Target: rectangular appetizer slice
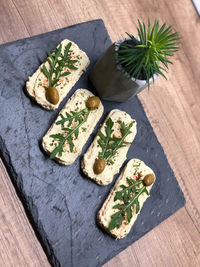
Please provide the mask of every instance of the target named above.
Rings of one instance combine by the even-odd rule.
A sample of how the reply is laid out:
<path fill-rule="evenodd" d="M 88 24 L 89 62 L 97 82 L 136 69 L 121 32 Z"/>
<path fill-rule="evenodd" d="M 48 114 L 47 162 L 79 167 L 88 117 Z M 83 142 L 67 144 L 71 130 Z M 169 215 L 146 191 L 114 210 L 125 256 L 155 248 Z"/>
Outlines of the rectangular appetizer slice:
<path fill-rule="evenodd" d="M 64 107 L 59 114 L 56 120 L 43 138 L 42 145 L 45 151 L 49 154 L 51 159 L 55 159 L 60 163 L 64 165 L 68 165 L 73 163 L 81 152 L 83 147 L 93 130 L 103 113 L 103 106 L 99 98 L 95 96 L 89 91 L 85 89 L 78 89 L 74 94 L 68 101 Z"/>
<path fill-rule="evenodd" d="M 83 159 L 81 164 L 83 172 L 91 179 L 95 181 L 98 185 L 106 185 L 112 182 L 114 175 L 119 172 L 119 170 L 123 163 L 126 159 L 126 155 L 131 144 L 136 134 L 136 120 L 132 119 L 130 115 L 123 111 L 116 109 L 110 112 L 90 147 L 84 155 Z"/>
<path fill-rule="evenodd" d="M 150 191 L 155 181 L 155 175 L 151 168 L 150 168 L 142 161 L 138 159 L 131 159 L 127 164 L 123 170 L 121 174 L 117 180 L 115 185 L 108 196 L 102 207 L 99 211 L 97 215 L 97 220 L 101 227 L 102 227 L 110 234 L 116 238 L 120 239 L 126 236 L 130 232 L 131 228 L 135 222 L 141 210 L 144 203 L 150 195 Z"/>
<path fill-rule="evenodd" d="M 88 56 L 73 42 L 66 39 L 61 42 L 51 54 L 48 52 L 49 57 L 47 59 L 38 69 L 28 80 L 26 84 L 26 88 L 28 93 L 35 101 L 46 109 L 52 110 L 57 109 L 59 105 L 70 90 L 79 79 L 82 74 L 86 69 L 90 62 Z"/>

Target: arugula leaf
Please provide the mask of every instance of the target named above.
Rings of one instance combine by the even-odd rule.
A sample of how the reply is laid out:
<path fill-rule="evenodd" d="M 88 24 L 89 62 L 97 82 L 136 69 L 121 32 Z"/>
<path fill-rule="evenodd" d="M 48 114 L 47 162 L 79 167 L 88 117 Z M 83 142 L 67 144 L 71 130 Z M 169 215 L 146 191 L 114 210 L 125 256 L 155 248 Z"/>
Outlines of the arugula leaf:
<path fill-rule="evenodd" d="M 52 54 L 48 51 L 48 56 L 50 57 L 46 60 L 49 64 L 49 71 L 47 70 L 46 63 L 42 65 L 42 71 L 47 78 L 48 80 L 48 87 L 44 87 L 46 88 L 51 87 L 56 87 L 61 77 L 65 77 L 69 75 L 70 75 L 71 72 L 69 71 L 63 72 L 65 68 L 69 68 L 71 70 L 77 70 L 77 67 L 73 65 L 79 60 L 71 60 L 69 52 L 72 44 L 70 41 L 65 48 L 64 53 L 64 54 L 61 53 L 62 49 L 62 45 L 61 44 L 54 50 Z"/>
<path fill-rule="evenodd" d="M 113 230 L 114 228 L 118 228 L 123 224 L 121 223 L 125 220 L 127 225 L 129 223 L 133 215 L 132 212 L 133 207 L 135 206 L 135 210 L 136 214 L 140 211 L 140 207 L 138 197 L 143 193 L 147 193 L 145 194 L 149 195 L 149 193 L 144 185 L 141 188 L 142 180 L 140 178 L 136 181 L 132 179 L 127 178 L 127 180 L 128 186 L 122 185 L 119 187 L 123 188 L 115 193 L 114 201 L 120 200 L 120 204 L 113 205 L 113 209 L 118 209 L 118 211 L 111 216 L 111 221 L 110 221 L 108 229 Z"/>
<path fill-rule="evenodd" d="M 68 141 L 70 149 L 70 152 L 73 152 L 74 146 L 73 140 L 78 138 L 79 133 L 79 129 L 87 120 L 90 112 L 87 108 L 85 109 L 84 109 L 79 112 L 75 112 L 71 111 L 72 115 L 66 112 L 67 118 L 66 118 L 61 114 L 60 113 L 61 119 L 61 120 L 56 122 L 57 125 L 61 124 L 62 129 L 64 132 L 63 134 L 59 133 L 60 134 L 53 134 L 49 136 L 52 138 L 53 138 L 58 141 L 58 144 L 51 153 L 50 157 L 51 159 L 55 158 L 57 154 L 61 157 L 63 152 L 64 152 L 64 146 L 66 142 L 67 141 Z M 72 122 L 73 120 L 77 122 L 79 122 L 78 123 L 75 128 L 70 128 L 71 125 L 72 127 Z M 68 123 L 67 127 L 64 127 L 64 124 L 67 120 L 68 122 Z"/>
<path fill-rule="evenodd" d="M 57 125 L 62 125 L 63 128 L 66 121 L 67 122 L 68 120 L 69 124 L 68 122 L 68 127 L 70 127 L 72 123 L 72 122 L 75 118 L 75 120 L 80 119 L 80 117 L 83 113 L 84 114 L 88 112 L 88 109 L 86 108 L 78 112 L 71 111 L 72 115 L 71 115 L 67 112 L 65 113 L 67 117 L 65 117 L 61 114 L 60 113 L 61 120 L 57 121 L 56 124 Z"/>
<path fill-rule="evenodd" d="M 60 143 L 59 146 L 56 147 L 53 151 L 50 156 L 50 158 L 54 158 L 58 152 L 61 157 L 63 150 L 63 146 L 62 144 L 65 140 L 64 136 L 61 134 L 56 134 L 49 136 L 55 139 L 58 139 Z"/>
<path fill-rule="evenodd" d="M 70 75 L 70 72 L 65 72 L 61 74 L 60 77 L 64 77 Z"/>
<path fill-rule="evenodd" d="M 121 129 L 121 138 L 116 137 L 112 135 L 114 131 L 113 129 L 114 123 L 110 117 L 106 122 L 105 129 L 106 136 L 99 130 L 98 133 L 99 138 L 100 137 L 97 141 L 102 150 L 103 151 L 99 152 L 99 158 L 103 158 L 107 161 L 105 162 L 112 164 L 112 162 L 111 158 L 115 156 L 116 153 L 119 148 L 124 147 L 132 143 L 124 141 L 125 139 L 131 132 L 130 130 L 133 125 L 135 122 L 136 121 L 132 121 L 127 127 L 126 124 L 124 122 L 120 121 L 117 122 L 120 123 Z"/>
<path fill-rule="evenodd" d="M 49 78 L 49 73 L 45 65 L 43 65 L 43 69 L 42 70 L 46 77 Z"/>
<path fill-rule="evenodd" d="M 119 228 L 121 226 L 124 219 L 124 216 L 120 211 L 112 215 L 112 219 L 109 225 L 109 228 L 107 229 L 111 230 L 115 228 L 115 227 Z"/>

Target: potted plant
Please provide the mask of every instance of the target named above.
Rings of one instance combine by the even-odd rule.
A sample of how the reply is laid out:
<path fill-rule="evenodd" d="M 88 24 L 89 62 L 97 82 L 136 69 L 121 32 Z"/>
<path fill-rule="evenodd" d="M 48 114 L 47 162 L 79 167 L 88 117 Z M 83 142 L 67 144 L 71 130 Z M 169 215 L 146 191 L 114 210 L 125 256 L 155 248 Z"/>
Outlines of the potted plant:
<path fill-rule="evenodd" d="M 168 64 L 172 63 L 169 59 L 179 48 L 177 43 L 179 39 L 178 33 L 173 31 L 171 26 L 167 27 L 165 23 L 160 27 L 158 21 L 156 19 L 152 28 L 149 20 L 147 27 L 138 20 L 139 27 L 138 28 L 138 36 L 136 37 L 127 33 L 128 37 L 112 44 L 103 55 L 102 55 L 94 66 L 90 74 L 90 79 L 95 87 L 100 97 L 106 100 L 111 100 L 121 102 L 128 100 L 130 97 L 134 96 L 147 87 L 150 87 L 150 84 L 160 75 L 166 79 L 164 72 L 167 72 Z"/>

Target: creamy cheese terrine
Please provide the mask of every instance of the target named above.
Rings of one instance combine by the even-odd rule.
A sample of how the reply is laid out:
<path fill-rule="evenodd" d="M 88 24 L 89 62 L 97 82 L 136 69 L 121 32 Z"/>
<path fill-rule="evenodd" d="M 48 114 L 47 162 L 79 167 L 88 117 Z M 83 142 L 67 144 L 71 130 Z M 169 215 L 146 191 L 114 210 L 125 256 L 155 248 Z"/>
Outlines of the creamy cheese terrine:
<path fill-rule="evenodd" d="M 152 169 L 147 166 L 144 162 L 138 159 L 131 159 L 127 164 L 123 170 L 121 174 L 117 180 L 115 185 L 108 196 L 102 207 L 99 211 L 97 215 L 97 220 L 101 227 L 102 227 L 109 233 L 116 238 L 120 239 L 124 237 L 129 233 L 139 214 L 141 210 L 144 203 L 150 195 L 149 194 L 155 180 L 155 175 Z M 125 219 L 123 219 L 121 225 L 117 228 L 111 229 L 114 227 L 111 223 L 111 216 L 116 213 L 120 211 L 120 209 L 114 208 L 112 207 L 118 204 L 123 204 L 123 201 L 118 199 L 116 201 L 116 192 L 123 190 L 124 186 L 129 186 L 131 185 L 127 182 L 127 178 L 136 181 L 138 184 L 138 191 L 141 190 L 142 192 L 142 187 L 146 187 L 147 193 L 143 192 L 139 195 L 138 199 L 139 205 L 139 209 L 136 214 L 136 205 L 131 206 L 132 216 L 129 223 L 127 221 L 127 214 L 125 215 Z M 138 182 L 138 178 L 144 182 L 144 177 L 148 175 L 149 177 L 154 179 L 151 180 L 152 184 L 148 186 L 144 186 L 143 183 Z M 136 196 L 134 193 L 130 195 L 132 198 Z M 127 204 L 123 208 L 127 210 Z M 120 220 L 118 216 L 118 221 L 114 222 L 118 224 L 119 220 Z M 130 198 L 129 202 L 130 204 L 131 200 Z"/>
<path fill-rule="evenodd" d="M 64 76 L 66 75 L 60 76 L 60 77 L 56 87 L 59 95 L 59 100 L 57 104 L 53 104 L 48 101 L 46 97 L 46 90 L 49 85 L 49 81 L 43 70 L 44 64 L 48 72 L 50 68 L 50 62 L 52 62 L 49 55 L 47 59 L 38 69 L 32 76 L 28 78 L 26 85 L 27 91 L 30 96 L 37 101 L 37 103 L 44 107 L 46 109 L 52 110 L 57 109 L 59 105 L 70 90 L 79 79 L 83 72 L 85 72 L 90 62 L 88 57 L 85 52 L 80 49 L 74 42 L 65 39 L 56 47 L 58 48 L 61 44 L 61 54 L 64 55 L 65 49 L 70 42 L 71 46 L 69 51 L 69 55 L 68 59 L 70 59 L 69 65 L 64 67 L 62 70 L 62 74 L 68 72 L 71 74 Z M 55 70 L 58 65 L 57 63 L 54 67 Z"/>
<path fill-rule="evenodd" d="M 103 113 L 104 108 L 101 101 L 96 109 L 90 110 L 86 107 L 86 103 L 88 99 L 94 95 L 89 91 L 85 89 L 78 89 L 74 94 L 68 101 L 64 107 L 59 114 L 56 120 L 43 138 L 42 145 L 45 151 L 53 158 L 63 165 L 68 165 L 73 163 L 81 152 L 83 147 L 93 130 Z"/>
<path fill-rule="evenodd" d="M 90 179 L 94 180 L 97 184 L 102 185 L 106 185 L 112 182 L 114 175 L 119 172 L 119 170 L 123 163 L 126 159 L 126 155 L 130 146 L 134 139 L 136 134 L 136 120 L 132 119 L 130 115 L 123 111 L 116 109 L 110 112 L 107 117 L 100 130 L 103 135 L 107 137 L 107 126 L 113 122 L 111 137 L 119 138 L 119 142 L 123 135 L 123 130 L 122 128 L 126 127 L 131 126 L 128 134 L 124 140 L 126 143 L 121 145 L 123 146 L 117 149 L 115 155 L 111 157 L 108 155 L 111 155 L 113 150 L 104 151 L 103 157 L 106 161 L 105 169 L 99 174 L 95 173 L 94 166 L 95 160 L 102 156 L 102 151 L 106 147 L 102 148 L 100 144 L 101 140 L 99 133 L 98 133 L 93 142 L 87 151 L 84 155 L 82 160 L 81 165 L 83 171 Z M 109 144 L 112 146 L 114 142 L 111 140 Z M 108 144 L 106 145 L 108 149 Z M 108 157 L 110 157 L 108 161 Z M 115 141 L 118 142 L 118 140 Z"/>

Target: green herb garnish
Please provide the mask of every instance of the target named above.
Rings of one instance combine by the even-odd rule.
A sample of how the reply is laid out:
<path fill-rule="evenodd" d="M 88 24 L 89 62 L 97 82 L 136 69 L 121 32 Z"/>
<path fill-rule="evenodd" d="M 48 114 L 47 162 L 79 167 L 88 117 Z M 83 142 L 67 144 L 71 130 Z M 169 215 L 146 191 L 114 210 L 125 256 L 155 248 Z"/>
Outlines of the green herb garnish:
<path fill-rule="evenodd" d="M 117 122 L 120 123 L 121 129 L 120 127 L 121 133 L 121 137 L 119 138 L 111 134 L 115 131 L 113 129 L 114 123 L 110 117 L 106 122 L 105 131 L 106 135 L 103 134 L 99 129 L 98 134 L 98 135 L 100 138 L 98 139 L 98 143 L 102 149 L 98 156 L 99 158 L 103 158 L 105 159 L 107 163 L 111 163 L 112 165 L 113 161 L 110 159 L 115 156 L 116 153 L 119 148 L 124 147 L 129 144 L 131 144 L 130 142 L 126 142 L 125 139 L 131 132 L 130 130 L 133 125 L 135 122 L 136 121 L 132 121 L 127 127 L 126 124 L 124 122 L 120 121 Z"/>
<path fill-rule="evenodd" d="M 138 172 L 138 170 L 141 164 L 141 162 L 137 163 L 139 164 L 134 164 L 133 166 L 135 169 L 134 175 L 136 175 Z"/>
<path fill-rule="evenodd" d="M 82 131 L 85 132 L 87 131 L 87 128 L 83 127 L 82 126 Z"/>
<path fill-rule="evenodd" d="M 62 45 L 61 44 L 56 48 L 52 54 L 48 51 L 48 55 L 49 57 L 47 60 L 49 64 L 50 67 L 48 71 L 45 65 L 46 64 L 43 64 L 42 71 L 44 74 L 48 79 L 48 83 L 49 83 L 48 87 L 44 87 L 47 89 L 49 87 L 56 87 L 58 84 L 60 78 L 63 77 L 67 76 L 71 73 L 70 71 L 62 72 L 65 69 L 63 68 L 68 68 L 72 70 L 77 70 L 77 68 L 73 65 L 78 61 L 76 60 L 71 60 L 70 58 L 69 51 L 70 53 L 70 48 L 72 44 L 70 41 L 65 48 L 64 54 L 61 53 L 62 49 Z"/>
<path fill-rule="evenodd" d="M 116 56 L 117 64 L 122 65 L 124 70 L 132 77 L 138 79 L 147 80 L 148 86 L 150 85 L 149 81 L 151 77 L 154 79 L 154 74 L 157 73 L 167 79 L 164 72 L 167 72 L 169 62 L 171 65 L 172 63 L 169 59 L 175 52 L 179 50 L 179 47 L 177 43 L 180 38 L 177 32 L 172 32 L 172 26 L 166 27 L 165 22 L 160 28 L 158 20 L 155 20 L 154 24 L 152 28 L 151 27 L 150 21 L 148 21 L 148 25 L 147 27 L 138 20 L 139 27 L 138 28 L 138 35 L 140 40 L 137 40 L 133 35 L 126 33 L 130 37 L 130 41 L 124 42 L 119 44 L 119 48 L 116 52 Z M 162 65 L 158 64 L 161 63 Z"/>
<path fill-rule="evenodd" d="M 121 185 L 119 186 L 123 189 L 121 190 L 116 192 L 114 199 L 114 201 L 118 200 L 121 202 L 120 203 L 113 206 L 113 209 L 117 209 L 120 211 L 118 211 L 111 216 L 111 221 L 110 221 L 108 229 L 112 230 L 117 227 L 118 228 L 121 226 L 123 221 L 126 220 L 126 224 L 128 224 L 133 216 L 132 211 L 133 206 L 135 205 L 136 213 L 137 214 L 140 210 L 140 206 L 138 198 L 143 193 L 147 193 L 145 194 L 149 195 L 149 192 L 147 190 L 145 185 L 141 186 L 139 186 L 143 183 L 143 179 L 137 179 L 137 181 L 136 181 L 132 179 L 126 178 L 128 185 L 129 186 Z"/>
<path fill-rule="evenodd" d="M 82 115 L 86 114 L 88 112 L 88 108 L 86 108 L 78 112 L 72 111 L 71 112 L 72 115 L 71 115 L 67 112 L 65 112 L 66 116 L 65 118 L 62 114 L 60 114 L 61 120 L 57 121 L 56 124 L 57 125 L 61 125 L 63 128 L 66 121 L 70 122 L 68 123 L 68 127 L 70 127 L 74 119 L 76 120 L 80 120 L 81 116 Z"/>
<path fill-rule="evenodd" d="M 73 152 L 74 146 L 73 140 L 78 138 L 79 133 L 79 129 L 87 120 L 90 112 L 87 108 L 82 110 L 79 112 L 75 112 L 71 111 L 72 115 L 66 112 L 66 118 L 61 114 L 60 113 L 61 119 L 61 120 L 56 122 L 57 126 L 58 125 L 60 124 L 64 132 L 62 135 L 61 133 L 50 135 L 50 137 L 55 139 L 59 141 L 58 145 L 55 148 L 51 153 L 50 157 L 51 159 L 55 158 L 57 154 L 60 156 L 62 156 L 63 151 L 64 152 L 63 148 L 67 140 L 69 143 L 70 148 L 70 152 Z M 70 128 L 73 120 L 78 123 L 74 128 Z M 68 122 L 68 124 L 66 128 L 64 125 L 64 124 L 67 120 Z"/>

